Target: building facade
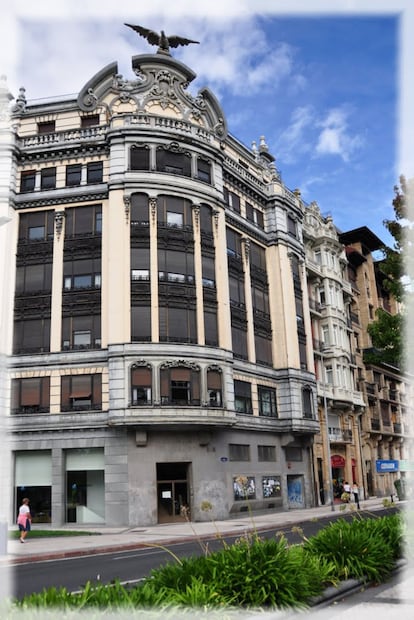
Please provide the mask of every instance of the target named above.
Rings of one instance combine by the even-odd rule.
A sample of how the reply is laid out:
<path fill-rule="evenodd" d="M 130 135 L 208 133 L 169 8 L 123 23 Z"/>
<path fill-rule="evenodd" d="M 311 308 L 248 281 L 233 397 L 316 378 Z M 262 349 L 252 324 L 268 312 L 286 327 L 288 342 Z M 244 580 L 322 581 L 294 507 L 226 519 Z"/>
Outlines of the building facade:
<path fill-rule="evenodd" d="M 343 482 L 356 482 L 363 490 L 363 469 L 361 450 L 360 418 L 365 409 L 364 393 L 359 390 L 351 308 L 354 296 L 347 272 L 347 261 L 343 243 L 339 239 L 338 232 L 331 217 L 323 217 L 317 204 L 313 202 L 307 207 L 304 222 L 304 234 L 306 250 L 306 266 L 318 399 L 318 412 L 321 431 L 315 436 L 314 449 L 314 463 L 317 494 L 321 503 L 341 498 Z"/>
<path fill-rule="evenodd" d="M 10 388 L 11 500 L 13 515 L 22 496 L 30 496 L 37 521 L 137 525 L 180 520 L 184 508 L 193 520 L 221 519 L 244 510 L 279 510 L 316 504 L 312 441 L 319 428 L 303 234 L 304 202 L 284 185 L 263 137 L 249 149 L 228 133 L 224 111 L 208 88 L 193 96 L 188 89 L 196 74 L 166 52 L 132 57 L 135 80 L 124 79 L 114 62 L 92 77 L 75 98 L 28 103 L 22 88 L 13 109 L 11 216 L 10 237 L 14 257 L 8 351 Z"/>
<path fill-rule="evenodd" d="M 364 395 L 365 409 L 361 419 L 362 471 L 365 492 L 369 495 L 389 496 L 396 493 L 394 483 L 397 479 L 405 477 L 412 468 L 410 457 L 413 434 L 412 419 L 412 378 L 407 371 L 403 372 L 396 364 L 372 364 L 367 355 L 372 349 L 372 343 L 367 329 L 369 324 L 376 319 L 376 310 L 381 309 L 393 315 L 401 311 L 399 305 L 383 286 L 384 277 L 380 269 L 380 261 L 375 260 L 374 253 L 383 247 L 383 243 L 367 226 L 340 233 L 339 237 L 345 248 L 347 259 L 347 273 L 355 294 L 352 301 L 351 314 L 353 324 L 359 386 Z"/>

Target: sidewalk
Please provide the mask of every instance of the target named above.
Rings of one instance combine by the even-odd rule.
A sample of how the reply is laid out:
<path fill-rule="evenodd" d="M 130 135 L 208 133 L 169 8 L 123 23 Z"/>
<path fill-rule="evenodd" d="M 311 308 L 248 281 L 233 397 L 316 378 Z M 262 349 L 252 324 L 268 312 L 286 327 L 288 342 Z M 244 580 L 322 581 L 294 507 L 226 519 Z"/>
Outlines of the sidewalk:
<path fill-rule="evenodd" d="M 21 544 L 19 540 L 8 541 L 7 555 L 0 556 L 0 564 L 13 564 L 107 553 L 122 550 L 131 550 L 154 544 L 169 545 L 197 538 L 205 538 L 220 535 L 242 534 L 247 531 L 255 529 L 259 532 L 271 528 L 285 528 L 304 521 L 317 519 L 335 514 L 337 517 L 349 513 L 349 506 L 342 512 L 337 504 L 333 511 L 330 505 L 307 509 L 284 511 L 275 513 L 238 516 L 228 520 L 213 522 L 201 522 L 191 523 L 185 522 L 128 528 L 113 528 L 105 526 L 93 526 L 65 525 L 58 529 L 63 529 L 92 532 L 97 534 L 72 537 L 30 538 L 30 532 L 25 543 Z M 374 511 L 383 508 L 383 498 L 371 498 L 361 502 L 361 510 Z M 45 524 L 34 525 L 40 529 L 46 529 Z"/>

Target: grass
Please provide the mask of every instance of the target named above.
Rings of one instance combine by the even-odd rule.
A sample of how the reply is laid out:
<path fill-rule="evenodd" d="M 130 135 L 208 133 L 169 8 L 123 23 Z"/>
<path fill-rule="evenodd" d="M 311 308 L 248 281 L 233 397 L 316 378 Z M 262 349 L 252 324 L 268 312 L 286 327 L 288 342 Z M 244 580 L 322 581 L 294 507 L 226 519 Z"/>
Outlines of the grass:
<path fill-rule="evenodd" d="M 98 536 L 101 534 L 98 532 L 94 532 L 74 530 L 44 530 L 32 529 L 28 534 L 27 538 L 50 538 L 63 537 L 86 536 Z M 10 540 L 17 540 L 20 536 L 20 530 L 14 530 L 9 532 L 8 536 Z"/>

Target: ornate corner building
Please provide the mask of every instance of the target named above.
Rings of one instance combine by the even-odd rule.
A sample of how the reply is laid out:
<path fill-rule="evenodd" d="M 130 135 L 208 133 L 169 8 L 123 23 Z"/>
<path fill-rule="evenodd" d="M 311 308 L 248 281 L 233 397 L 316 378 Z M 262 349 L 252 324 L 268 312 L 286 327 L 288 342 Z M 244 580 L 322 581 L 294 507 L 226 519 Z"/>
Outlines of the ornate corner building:
<path fill-rule="evenodd" d="M 225 115 L 214 95 L 206 88 L 191 96 L 188 87 L 196 74 L 166 53 L 135 56 L 131 62 L 136 79 L 128 80 L 119 75 L 116 62 L 107 66 L 87 83 L 77 97 L 28 102 L 22 88 L 12 113 L 11 243 L 15 277 L 11 288 L 8 348 L 10 383 L 10 437 L 13 509 L 27 494 L 39 521 L 139 525 L 180 520 L 184 508 L 192 520 L 222 519 L 251 507 L 255 510 L 277 510 L 315 505 L 312 441 L 319 428 L 302 227 L 305 207 L 299 195 L 285 188 L 263 137 L 250 150 L 228 133 Z"/>

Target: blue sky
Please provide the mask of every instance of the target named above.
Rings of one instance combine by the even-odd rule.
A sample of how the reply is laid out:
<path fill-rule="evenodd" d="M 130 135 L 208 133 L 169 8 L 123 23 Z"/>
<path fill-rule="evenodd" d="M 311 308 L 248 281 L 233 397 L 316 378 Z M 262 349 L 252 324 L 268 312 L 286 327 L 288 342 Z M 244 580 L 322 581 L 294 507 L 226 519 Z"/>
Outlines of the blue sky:
<path fill-rule="evenodd" d="M 247 146 L 264 136 L 284 181 L 290 189 L 299 188 L 305 201 L 316 201 L 323 214 L 331 214 L 342 231 L 366 225 L 387 243 L 393 243 L 382 223 L 385 218 L 392 218 L 393 189 L 401 171 L 398 162 L 400 71 L 400 17 L 395 10 L 380 11 L 381 0 L 372 3 L 379 11 L 323 13 L 309 10 L 314 3 L 308 2 L 306 14 L 282 11 L 280 1 L 227 0 L 213 9 L 204 1 L 177 0 L 172 8 L 157 0 L 153 0 L 150 8 L 126 1 L 122 2 L 123 13 L 102 12 L 101 2 L 83 0 L 82 10 L 63 0 L 59 3 L 38 0 L 35 11 L 17 11 L 14 24 L 18 47 L 7 72 L 9 87 L 16 96 L 20 85 L 25 85 L 28 99 L 78 92 L 87 80 L 109 62 L 118 61 L 120 72 L 133 79 L 130 62 L 131 55 L 157 51 L 143 39 L 123 25 L 124 21 L 196 39 L 201 43 L 172 51 L 174 55 L 198 73 L 191 91 L 208 85 L 216 95 L 224 110 L 231 133 Z"/>

